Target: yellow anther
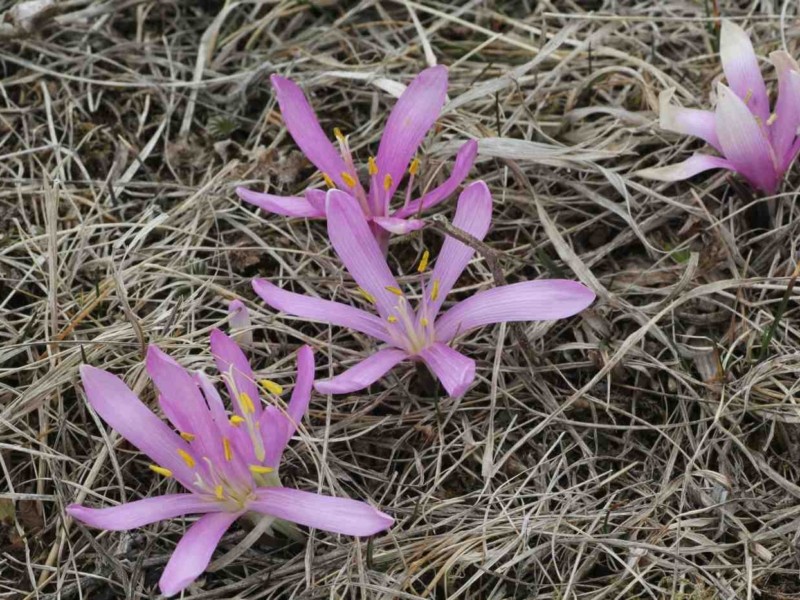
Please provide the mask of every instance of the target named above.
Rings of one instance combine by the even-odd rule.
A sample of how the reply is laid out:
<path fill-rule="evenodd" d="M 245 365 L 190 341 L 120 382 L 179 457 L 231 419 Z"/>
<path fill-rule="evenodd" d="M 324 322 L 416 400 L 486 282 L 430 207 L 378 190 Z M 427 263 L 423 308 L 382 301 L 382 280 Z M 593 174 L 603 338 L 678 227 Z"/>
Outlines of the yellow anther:
<path fill-rule="evenodd" d="M 390 323 L 395 323 L 399 320 L 398 319 L 397 317 L 393 315 L 389 315 L 386 320 Z"/>
<path fill-rule="evenodd" d="M 350 174 L 346 172 L 343 172 L 340 174 L 342 179 L 348 187 L 355 187 L 356 183 L 356 181 Z"/>
<path fill-rule="evenodd" d="M 225 460 L 229 462 L 232 460 L 232 450 L 229 438 L 223 438 L 223 447 Z"/>
<path fill-rule="evenodd" d="M 234 415 L 230 417 L 229 421 L 232 426 L 237 427 L 246 422 L 246 419 L 238 415 Z"/>
<path fill-rule="evenodd" d="M 156 465 L 152 464 L 148 467 L 154 472 L 165 477 L 172 477 L 173 475 L 172 471 L 163 467 Z"/>
<path fill-rule="evenodd" d="M 196 436 L 193 434 L 186 432 L 180 432 L 180 437 L 186 441 L 189 442 L 195 441 L 194 440 Z"/>
<path fill-rule="evenodd" d="M 345 141 L 345 137 L 340 128 L 336 127 L 333 129 L 334 135 L 339 142 L 343 142 Z"/>
<path fill-rule="evenodd" d="M 322 174 L 324 181 L 326 184 L 330 189 L 334 189 L 336 186 L 334 182 L 331 178 L 330 176 L 323 172 Z"/>
<path fill-rule="evenodd" d="M 242 412 L 246 414 L 251 414 L 255 413 L 255 406 L 253 401 L 247 393 L 243 392 L 239 396 L 239 400 Z"/>
<path fill-rule="evenodd" d="M 429 262 L 430 254 L 428 250 L 424 250 L 423 254 L 417 269 L 419 273 L 425 272 L 428 266 Z"/>
<path fill-rule="evenodd" d="M 262 379 L 259 383 L 270 393 L 278 396 L 283 394 L 283 388 L 278 384 L 270 380 L 266 379 Z"/>
<path fill-rule="evenodd" d="M 398 287 L 392 286 L 386 286 L 385 289 L 391 293 L 397 296 L 401 297 L 403 296 L 403 292 Z"/>
<path fill-rule="evenodd" d="M 416 176 L 419 170 L 420 162 L 418 158 L 414 158 L 411 163 L 409 169 L 409 174 L 413 176 Z"/>
<path fill-rule="evenodd" d="M 194 468 L 196 463 L 194 458 L 187 452 L 181 449 L 177 449 L 178 453 L 183 460 L 189 468 Z"/>
<path fill-rule="evenodd" d="M 370 156 L 368 160 L 368 171 L 370 176 L 375 176 L 378 172 L 378 166 L 376 161 L 374 157 Z"/>
<path fill-rule="evenodd" d="M 217 485 L 215 488 L 215 495 L 218 500 L 222 500 L 224 498 L 224 494 L 223 493 L 224 489 L 222 485 Z"/>
<path fill-rule="evenodd" d="M 420 320 L 420 324 L 424 327 L 426 327 L 429 325 L 429 321 L 427 318 L 423 318 Z"/>
<path fill-rule="evenodd" d="M 745 104 L 748 104 L 751 99 L 752 99 L 753 95 L 753 91 L 752 89 L 748 89 L 745 96 L 744 101 Z"/>
<path fill-rule="evenodd" d="M 436 301 L 438 298 L 439 294 L 439 290 L 440 284 L 438 279 L 435 279 L 432 284 L 432 288 L 430 296 L 431 301 Z"/>
<path fill-rule="evenodd" d="M 368 302 L 372 304 L 376 304 L 376 298 L 371 294 L 362 288 L 358 287 L 357 290 L 362 297 Z"/>
<path fill-rule="evenodd" d="M 777 115 L 776 113 L 772 113 L 769 117 L 766 122 L 767 125 L 770 126 L 777 120 Z"/>
<path fill-rule="evenodd" d="M 270 467 L 259 465 L 249 465 L 249 470 L 254 474 L 266 474 L 270 473 L 274 471 L 274 469 Z"/>
<path fill-rule="evenodd" d="M 384 178 L 383 185 L 384 189 L 387 191 L 392 187 L 393 183 L 393 179 L 391 175 L 387 174 Z"/>

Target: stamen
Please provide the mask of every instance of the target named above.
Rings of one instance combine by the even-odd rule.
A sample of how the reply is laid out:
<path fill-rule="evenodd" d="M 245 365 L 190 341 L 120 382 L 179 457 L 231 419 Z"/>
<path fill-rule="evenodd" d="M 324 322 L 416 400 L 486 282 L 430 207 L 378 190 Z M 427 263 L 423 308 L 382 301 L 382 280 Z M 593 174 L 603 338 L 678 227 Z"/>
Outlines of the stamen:
<path fill-rule="evenodd" d="M 393 179 L 391 175 L 387 174 L 384 178 L 383 185 L 385 191 L 387 191 L 392 187 L 393 183 Z"/>
<path fill-rule="evenodd" d="M 395 295 L 399 297 L 403 297 L 403 292 L 398 287 L 392 286 L 386 286 L 385 289 Z"/>
<path fill-rule="evenodd" d="M 409 174 L 415 177 L 418 172 L 420 164 L 420 162 L 418 158 L 414 158 L 411 163 L 409 169 Z"/>
<path fill-rule="evenodd" d="M 376 298 L 371 294 L 362 288 L 358 286 L 357 290 L 366 301 L 372 304 L 376 304 Z"/>
<path fill-rule="evenodd" d="M 390 323 L 395 323 L 399 320 L 398 319 L 397 317 L 393 315 L 389 315 L 386 320 Z"/>
<path fill-rule="evenodd" d="M 243 392 L 239 396 L 240 405 L 243 413 L 247 414 L 251 414 L 255 413 L 255 406 L 253 401 L 247 393 Z"/>
<path fill-rule="evenodd" d="M 279 396 L 283 394 L 283 388 L 278 384 L 272 381 L 267 379 L 262 379 L 259 383 L 271 394 Z"/>
<path fill-rule="evenodd" d="M 222 500 L 224 497 L 223 493 L 224 489 L 222 485 L 217 485 L 215 488 L 215 495 L 218 500 Z"/>
<path fill-rule="evenodd" d="M 246 422 L 246 419 L 238 415 L 234 415 L 230 417 L 229 421 L 231 425 L 235 427 L 239 427 L 241 424 Z"/>
<path fill-rule="evenodd" d="M 368 160 L 368 171 L 370 176 L 375 176 L 378 172 L 378 166 L 374 157 L 370 156 Z"/>
<path fill-rule="evenodd" d="M 181 449 L 177 449 L 178 453 L 184 461 L 189 468 L 194 468 L 196 462 L 194 458 L 187 452 Z"/>
<path fill-rule="evenodd" d="M 180 432 L 179 434 L 181 438 L 188 442 L 193 442 L 196 436 L 193 434 L 186 432 Z"/>
<path fill-rule="evenodd" d="M 223 447 L 225 460 L 229 462 L 232 460 L 232 450 L 229 438 L 223 438 Z"/>
<path fill-rule="evenodd" d="M 340 128 L 336 127 L 335 127 L 333 131 L 336 138 L 339 142 L 343 143 L 346 139 Z"/>
<path fill-rule="evenodd" d="M 340 175 L 348 187 L 355 187 L 356 183 L 356 181 L 350 174 L 346 172 L 342 172 Z"/>
<path fill-rule="evenodd" d="M 157 466 L 159 465 L 150 464 L 149 467 L 152 471 L 158 474 L 168 478 L 173 476 L 172 471 L 163 467 Z"/>
<path fill-rule="evenodd" d="M 335 189 L 336 187 L 335 183 L 334 182 L 331 178 L 330 176 L 323 172 L 322 175 L 325 182 L 327 186 L 331 189 Z"/>
<path fill-rule="evenodd" d="M 417 269 L 418 273 L 424 273 L 427 268 L 429 263 L 430 253 L 427 249 L 423 253 L 423 254 Z"/>
<path fill-rule="evenodd" d="M 254 474 L 266 474 L 270 473 L 274 471 L 274 469 L 270 467 L 258 465 L 249 465 L 249 470 Z"/>
<path fill-rule="evenodd" d="M 777 113 L 772 113 L 769 117 L 766 122 L 767 125 L 770 126 L 776 122 L 777 118 Z"/>
<path fill-rule="evenodd" d="M 423 327 L 427 327 L 429 325 L 429 321 L 428 319 L 423 317 L 420 321 L 420 323 Z"/>
<path fill-rule="evenodd" d="M 745 96 L 744 101 L 745 104 L 748 104 L 751 99 L 752 99 L 753 95 L 753 91 L 752 89 L 748 89 Z"/>
<path fill-rule="evenodd" d="M 438 300 L 440 283 L 438 279 L 435 279 L 432 284 L 432 288 L 430 296 L 431 301 L 435 301 Z"/>

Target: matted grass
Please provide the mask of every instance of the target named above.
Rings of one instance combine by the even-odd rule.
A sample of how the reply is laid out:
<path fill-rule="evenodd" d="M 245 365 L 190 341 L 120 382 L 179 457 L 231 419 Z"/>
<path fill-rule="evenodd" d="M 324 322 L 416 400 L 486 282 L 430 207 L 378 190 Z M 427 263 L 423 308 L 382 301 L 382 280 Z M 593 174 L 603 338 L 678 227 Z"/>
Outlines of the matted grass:
<path fill-rule="evenodd" d="M 287 485 L 369 501 L 397 518 L 395 528 L 369 542 L 315 532 L 304 545 L 265 537 L 244 549 L 245 528 L 234 526 L 214 556 L 240 555 L 205 575 L 185 595 L 194 598 L 791 598 L 798 597 L 800 411 L 797 405 L 800 337 L 797 292 L 785 295 L 798 255 L 797 177 L 792 173 L 778 199 L 753 201 L 733 177 L 718 171 L 675 186 L 632 178 L 633 169 L 680 161 L 702 145 L 656 129 L 657 94 L 673 85 L 686 106 L 708 106 L 711 84 L 721 76 L 714 23 L 702 2 L 377 1 L 243 3 L 67 0 L 29 30 L 4 23 L 0 60 L 0 598 L 144 598 L 157 596 L 155 581 L 190 519 L 178 519 L 126 533 L 92 531 L 65 518 L 64 505 L 77 500 L 101 507 L 176 489 L 146 469 L 147 460 L 89 413 L 76 371 L 82 361 L 117 372 L 152 406 L 156 397 L 143 369 L 143 347 L 155 342 L 187 367 L 214 372 L 206 341 L 211 327 L 227 327 L 227 300 L 242 297 L 253 315 L 255 345 L 248 351 L 259 373 L 288 385 L 300 343 L 315 346 L 319 378 L 340 370 L 376 348 L 364 337 L 274 314 L 253 295 L 248 282 L 256 274 L 307 294 L 346 299 L 354 287 L 328 246 L 323 223 L 268 216 L 242 204 L 232 191 L 239 183 L 292 195 L 321 180 L 283 129 L 267 77 L 274 72 L 291 76 L 309 93 L 326 129 L 343 128 L 363 163 L 375 149 L 392 99 L 383 80 L 406 83 L 433 57 L 450 67 L 450 104 L 421 152 L 423 186 L 442 179 L 460 141 L 478 137 L 482 149 L 471 178 L 485 178 L 495 197 L 494 223 L 488 239 L 508 280 L 559 276 L 582 279 L 599 297 L 582 316 L 555 323 L 525 325 L 533 356 L 523 355 L 509 327 L 489 327 L 465 339 L 464 351 L 478 361 L 477 383 L 459 402 L 444 398 L 408 364 L 368 392 L 333 398 L 314 395 L 309 416 L 280 471 Z M 796 7 L 787 3 L 784 18 L 759 4 L 727 3 L 718 10 L 751 28 L 758 54 L 765 56 L 782 42 L 797 57 Z M 424 248 L 438 249 L 442 237 L 431 228 L 393 242 L 390 253 L 396 273 L 408 274 Z M 485 259 L 475 259 L 453 297 L 493 283 Z M 786 309 L 772 336 L 764 339 L 784 298 Z M 439 211 L 452 218 L 453 201 Z"/>

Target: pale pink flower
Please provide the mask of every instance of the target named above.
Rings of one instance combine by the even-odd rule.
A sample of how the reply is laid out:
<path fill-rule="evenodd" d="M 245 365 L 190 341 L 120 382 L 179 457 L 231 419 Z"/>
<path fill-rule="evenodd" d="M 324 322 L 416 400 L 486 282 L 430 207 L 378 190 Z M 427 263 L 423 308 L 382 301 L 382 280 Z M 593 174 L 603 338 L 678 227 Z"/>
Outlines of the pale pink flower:
<path fill-rule="evenodd" d="M 721 157 L 697 153 L 684 162 L 659 168 L 651 168 L 638 171 L 639 176 L 665 181 L 683 180 L 706 170 L 722 168 L 738 172 L 756 189 L 768 195 L 776 193 L 780 182 L 800 151 L 798 128 L 800 124 L 800 69 L 794 59 L 784 51 L 773 52 L 770 57 L 778 76 L 778 93 L 772 114 L 767 90 L 752 44 L 746 32 L 733 22 L 724 20 L 722 24 L 720 43 L 721 62 L 728 85 L 718 84 L 717 105 L 715 111 L 681 108 L 669 103 L 675 90 L 667 90 L 660 95 L 660 125 L 662 129 L 695 136 L 701 138 L 718 151 Z"/>
<path fill-rule="evenodd" d="M 382 247 L 387 243 L 389 233 L 400 234 L 419 229 L 423 224 L 416 216 L 446 199 L 455 192 L 470 170 L 477 154 L 477 142 L 471 139 L 461 146 L 451 173 L 444 183 L 412 201 L 411 194 L 419 163 L 414 157 L 425 136 L 437 119 L 446 99 L 448 72 L 445 66 L 435 66 L 422 71 L 408 86 L 395 105 L 388 118 L 376 157 L 369 159 L 367 169 L 368 185 L 363 187 L 346 137 L 335 129 L 339 149 L 335 148 L 321 127 L 315 114 L 300 88 L 290 80 L 274 74 L 271 79 L 286 127 L 297 144 L 307 157 L 322 173 L 328 185 L 353 195 Z M 304 197 L 284 197 L 239 187 L 236 191 L 240 198 L 265 210 L 288 216 L 325 218 L 325 192 L 320 189 L 307 189 Z M 390 203 L 407 170 L 409 174 L 404 204 L 392 211 Z"/>
<path fill-rule="evenodd" d="M 378 316 L 348 305 L 285 291 L 263 279 L 253 280 L 254 289 L 268 305 L 294 316 L 350 328 L 375 338 L 386 345 L 345 372 L 327 381 L 316 381 L 315 388 L 322 393 L 347 393 L 366 388 L 403 360 L 423 361 L 453 397 L 462 395 L 475 378 L 475 362 L 451 347 L 456 337 L 484 325 L 503 322 L 561 319 L 576 314 L 588 306 L 595 298 L 595 294 L 578 282 L 566 280 L 527 281 L 481 291 L 458 303 L 440 315 L 442 303 L 475 253 L 472 248 L 448 236 L 431 273 L 425 273 L 426 264 L 420 264 L 421 293 L 415 308 L 392 274 L 376 241 L 370 234 L 367 221 L 350 195 L 332 189 L 327 196 L 328 233 L 335 251 L 359 286 L 360 293 L 374 308 Z M 478 181 L 466 187 L 459 198 L 453 225 L 478 239 L 483 239 L 489 229 L 492 209 L 491 195 L 485 183 Z"/>
<path fill-rule="evenodd" d="M 165 597 L 177 594 L 204 572 L 221 537 L 237 519 L 250 511 L 341 534 L 367 536 L 390 527 L 394 519 L 365 503 L 282 487 L 277 473 L 282 454 L 308 407 L 314 375 L 314 355 L 307 345 L 299 350 L 297 379 L 286 413 L 274 406 L 262 407 L 258 386 L 244 353 L 231 338 L 216 329 L 211 335 L 211 349 L 232 401 L 232 412 L 227 412 L 216 388 L 202 372 L 191 374 L 154 345 L 149 347 L 145 367 L 159 391 L 159 403 L 172 428 L 147 408 L 118 376 L 85 364 L 80 368 L 83 385 L 90 405 L 111 427 L 156 463 L 150 469 L 161 475 L 175 478 L 189 493 L 167 494 L 100 509 L 73 504 L 66 509 L 69 515 L 91 526 L 108 530 L 127 530 L 189 514 L 201 514 L 177 545 L 160 579 L 160 588 Z M 263 381 L 261 387 L 273 396 L 283 392 L 275 382 Z"/>

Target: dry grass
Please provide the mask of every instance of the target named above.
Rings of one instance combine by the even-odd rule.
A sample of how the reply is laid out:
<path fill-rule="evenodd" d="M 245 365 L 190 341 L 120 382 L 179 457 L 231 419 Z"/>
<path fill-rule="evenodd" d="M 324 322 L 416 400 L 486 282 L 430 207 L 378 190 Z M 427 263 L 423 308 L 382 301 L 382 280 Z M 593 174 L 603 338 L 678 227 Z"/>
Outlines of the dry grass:
<path fill-rule="evenodd" d="M 155 342 L 189 367 L 212 370 L 206 340 L 210 328 L 225 325 L 227 299 L 242 297 L 254 316 L 253 364 L 272 378 L 290 383 L 294 351 L 301 342 L 315 345 L 320 377 L 375 349 L 362 337 L 272 314 L 255 298 L 247 282 L 257 274 L 320 297 L 342 296 L 350 285 L 326 242 L 323 224 L 265 216 L 238 202 L 232 189 L 243 182 L 294 194 L 318 178 L 283 130 L 267 80 L 272 72 L 288 73 L 310 91 L 326 126 L 348 130 L 362 160 L 376 145 L 392 97 L 371 80 L 407 81 L 426 64 L 426 52 L 451 68 L 451 105 L 423 149 L 423 174 L 436 180 L 458 141 L 481 138 L 481 157 L 473 175 L 485 178 L 496 196 L 495 222 L 488 238 L 508 279 L 577 276 L 599 294 L 597 305 L 577 319 L 525 327 L 535 355 L 529 363 L 507 327 L 487 328 L 466 341 L 464 350 L 479 361 L 478 382 L 461 401 L 439 400 L 411 368 L 401 368 L 369 394 L 314 399 L 303 435 L 294 443 L 281 472 L 288 485 L 369 500 L 397 518 L 395 529 L 369 543 L 317 533 L 305 545 L 262 538 L 231 564 L 205 575 L 187 595 L 194 598 L 692 598 L 797 598 L 800 440 L 797 375 L 800 365 L 797 291 L 761 353 L 797 261 L 800 217 L 793 174 L 778 200 L 755 202 L 723 172 L 678 185 L 653 184 L 629 176 L 633 169 L 684 159 L 699 144 L 659 132 L 654 126 L 657 93 L 674 84 L 684 105 L 707 104 L 711 82 L 720 76 L 715 31 L 701 2 L 384 1 L 247 3 L 65 0 L 29 33 L 6 23 L 0 63 L 0 598 L 155 598 L 155 580 L 188 521 L 177 520 L 122 534 L 89 530 L 64 518 L 63 506 L 78 499 L 101 506 L 173 489 L 144 468 L 147 460 L 93 418 L 77 385 L 77 366 L 83 361 L 120 373 L 149 403 L 155 396 L 142 368 L 143 346 Z M 762 56 L 778 46 L 781 32 L 793 56 L 799 54 L 794 12 L 726 2 L 723 15 L 744 17 Z M 437 248 L 441 237 L 432 229 L 392 244 L 396 270 L 406 273 L 424 246 Z M 488 264 L 476 259 L 460 291 L 492 284 Z M 247 532 L 234 527 L 215 557 L 234 548 Z M 762 207 L 774 210 L 773 226 L 764 229 Z"/>

